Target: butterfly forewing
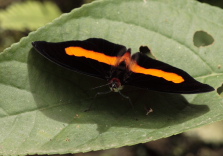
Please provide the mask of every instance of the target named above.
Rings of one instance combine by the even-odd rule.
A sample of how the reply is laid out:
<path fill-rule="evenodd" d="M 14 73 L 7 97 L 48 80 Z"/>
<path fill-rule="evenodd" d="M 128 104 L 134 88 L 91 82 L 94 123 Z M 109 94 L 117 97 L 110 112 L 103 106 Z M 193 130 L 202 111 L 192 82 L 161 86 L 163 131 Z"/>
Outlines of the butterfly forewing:
<path fill-rule="evenodd" d="M 87 75 L 92 76 L 99 78 L 106 79 L 106 77 L 109 77 L 109 70 L 110 72 L 112 66 L 110 64 L 114 62 L 117 57 L 117 55 L 122 55 L 126 50 L 127 49 L 123 46 L 116 44 L 110 42 L 102 39 L 91 38 L 83 41 L 71 41 L 54 43 L 50 42 L 40 41 L 36 41 L 32 43 L 36 50 L 41 54 L 53 62 L 58 64 L 62 66 L 78 72 L 83 73 Z M 103 60 L 98 60 L 98 59 L 102 59 Z"/>

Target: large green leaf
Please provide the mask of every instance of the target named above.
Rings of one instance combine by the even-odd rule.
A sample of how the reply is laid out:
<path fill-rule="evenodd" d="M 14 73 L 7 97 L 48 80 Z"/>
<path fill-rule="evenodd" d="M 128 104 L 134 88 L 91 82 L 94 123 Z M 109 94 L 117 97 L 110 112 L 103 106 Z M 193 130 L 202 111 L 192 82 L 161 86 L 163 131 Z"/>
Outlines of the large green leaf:
<path fill-rule="evenodd" d="M 4 51 L 0 56 L 0 106 L 0 155 L 17 154 L 35 154 L 72 153 L 111 148 L 151 141 L 183 132 L 187 130 L 217 121 L 222 120 L 223 97 L 215 91 L 210 93 L 187 95 L 172 94 L 155 92 L 128 87 L 124 89 L 123 94 L 130 96 L 134 105 L 134 111 L 126 99 L 115 93 L 94 97 L 95 93 L 103 89 L 90 90 L 89 89 L 107 83 L 100 80 L 67 70 L 47 60 L 38 54 L 31 46 L 31 41 L 42 40 L 57 42 L 69 40 L 86 39 L 92 37 L 104 38 L 110 41 L 131 47 L 135 53 L 140 45 L 145 45 L 149 46 L 156 58 L 183 69 L 200 81 L 211 85 L 217 89 L 223 83 L 223 54 L 222 50 L 223 26 L 223 10 L 190 0 L 108 0 L 106 1 L 97 1 L 62 16 L 53 22 L 39 29 Z M 206 33 L 213 38 L 213 43 L 207 46 L 206 42 L 198 47 L 194 45 L 194 35 L 197 31 Z M 154 112 L 146 116 L 145 105 L 152 108 Z M 92 102 L 95 107 L 93 111 L 84 112 Z"/>

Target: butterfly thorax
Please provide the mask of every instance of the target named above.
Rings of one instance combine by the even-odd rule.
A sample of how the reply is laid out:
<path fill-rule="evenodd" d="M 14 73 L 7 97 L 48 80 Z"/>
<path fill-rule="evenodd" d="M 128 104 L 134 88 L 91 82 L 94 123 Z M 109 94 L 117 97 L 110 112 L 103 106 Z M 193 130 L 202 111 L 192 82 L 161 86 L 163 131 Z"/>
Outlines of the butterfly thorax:
<path fill-rule="evenodd" d="M 131 57 L 130 48 L 126 53 L 117 60 L 116 66 L 113 66 L 111 70 L 109 75 L 111 76 L 109 80 L 110 84 L 109 88 L 110 86 L 111 91 L 118 92 L 123 89 L 124 86 L 122 86 L 126 83 L 126 79 L 130 76 L 132 72 L 129 69 L 129 64 L 131 60 Z"/>

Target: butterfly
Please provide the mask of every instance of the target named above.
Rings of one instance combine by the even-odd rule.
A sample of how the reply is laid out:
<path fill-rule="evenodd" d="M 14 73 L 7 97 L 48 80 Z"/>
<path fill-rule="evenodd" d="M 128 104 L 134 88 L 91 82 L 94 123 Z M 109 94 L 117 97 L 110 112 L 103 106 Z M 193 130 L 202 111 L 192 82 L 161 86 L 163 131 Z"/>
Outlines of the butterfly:
<path fill-rule="evenodd" d="M 214 88 L 207 84 L 202 83 L 196 80 L 186 72 L 180 69 L 163 62 L 153 59 L 149 57 L 143 52 L 137 52 L 132 55 L 131 53 L 131 49 L 127 49 L 125 46 L 113 43 L 103 39 L 97 38 L 91 38 L 81 41 L 77 40 L 62 42 L 55 43 L 43 41 L 38 41 L 32 42 L 33 47 L 42 55 L 51 61 L 59 65 L 69 69 L 76 72 L 82 73 L 86 75 L 91 76 L 102 79 L 107 81 L 109 85 L 111 91 L 118 92 L 122 90 L 124 85 L 128 85 L 143 88 L 150 90 L 164 92 L 173 93 L 188 94 L 209 92 L 214 90 Z"/>

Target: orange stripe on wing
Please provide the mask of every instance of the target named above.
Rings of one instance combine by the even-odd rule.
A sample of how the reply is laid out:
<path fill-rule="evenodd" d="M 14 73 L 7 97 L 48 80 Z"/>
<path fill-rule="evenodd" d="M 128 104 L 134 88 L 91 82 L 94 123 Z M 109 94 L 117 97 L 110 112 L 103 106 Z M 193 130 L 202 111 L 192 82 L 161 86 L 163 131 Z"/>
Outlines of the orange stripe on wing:
<path fill-rule="evenodd" d="M 182 78 L 179 74 L 178 76 L 178 74 L 169 72 L 163 71 L 159 69 L 147 69 L 140 66 L 135 63 L 134 63 L 130 66 L 130 70 L 136 73 L 142 73 L 140 74 L 150 75 L 163 78 L 168 81 L 171 81 L 175 83 L 180 83 L 184 82 L 183 76 Z"/>
<path fill-rule="evenodd" d="M 117 62 L 117 57 L 109 56 L 105 55 L 105 54 L 89 50 L 84 49 L 80 47 L 67 47 L 69 48 L 65 48 L 66 54 L 69 55 L 79 57 L 83 57 L 95 60 L 106 64 L 115 66 Z"/>

